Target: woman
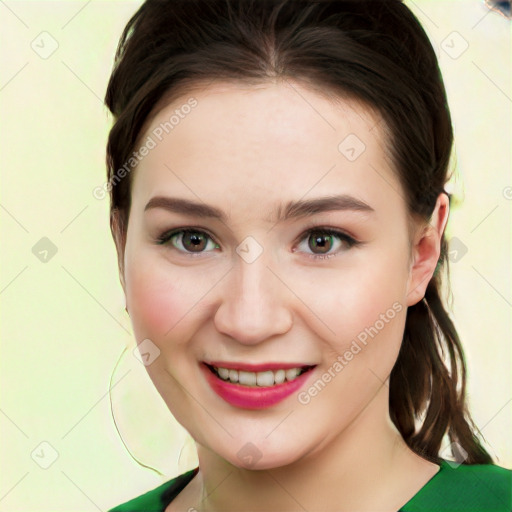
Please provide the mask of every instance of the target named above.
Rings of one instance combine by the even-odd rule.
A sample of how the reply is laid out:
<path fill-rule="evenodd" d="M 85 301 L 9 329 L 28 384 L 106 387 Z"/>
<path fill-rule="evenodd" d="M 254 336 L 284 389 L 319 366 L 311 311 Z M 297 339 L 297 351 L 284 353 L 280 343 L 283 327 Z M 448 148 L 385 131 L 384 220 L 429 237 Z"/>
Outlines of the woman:
<path fill-rule="evenodd" d="M 465 365 L 461 343 L 440 297 L 441 275 L 447 264 L 444 232 L 449 213 L 449 197 L 445 190 L 453 138 L 450 115 L 435 53 L 416 17 L 398 0 L 378 1 L 240 0 L 146 1 L 127 25 L 120 42 L 105 101 L 116 119 L 108 140 L 107 156 L 112 230 L 118 252 L 120 277 L 137 341 L 151 379 L 170 410 L 196 442 L 200 466 L 113 510 L 117 511 L 329 511 L 510 510 L 511 471 L 495 465 L 478 440 L 465 401 Z M 439 454 L 444 435 L 449 435 L 452 463 Z"/>

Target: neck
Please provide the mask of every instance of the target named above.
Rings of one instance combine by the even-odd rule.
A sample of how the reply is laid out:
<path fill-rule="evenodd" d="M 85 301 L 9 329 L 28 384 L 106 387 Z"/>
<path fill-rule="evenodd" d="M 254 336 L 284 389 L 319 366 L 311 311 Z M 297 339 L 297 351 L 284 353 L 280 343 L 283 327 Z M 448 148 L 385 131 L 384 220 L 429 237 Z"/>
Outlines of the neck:
<path fill-rule="evenodd" d="M 236 467 L 204 446 L 197 445 L 200 470 L 197 476 L 201 497 L 195 505 L 197 512 L 266 511 L 334 510 L 341 512 L 359 510 L 383 510 L 383 503 L 389 503 L 390 510 L 396 510 L 407 501 L 397 496 L 390 496 L 390 490 L 397 487 L 397 482 L 406 480 L 405 475 L 425 461 L 410 450 L 389 418 L 389 388 L 385 384 L 367 406 L 336 438 L 316 447 L 304 456 L 284 466 L 255 470 Z"/>

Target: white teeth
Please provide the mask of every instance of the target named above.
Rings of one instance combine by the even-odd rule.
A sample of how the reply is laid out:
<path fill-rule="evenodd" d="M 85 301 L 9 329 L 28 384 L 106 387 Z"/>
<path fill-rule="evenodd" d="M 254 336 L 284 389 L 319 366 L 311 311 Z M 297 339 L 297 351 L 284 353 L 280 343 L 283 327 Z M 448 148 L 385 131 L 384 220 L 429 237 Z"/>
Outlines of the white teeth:
<path fill-rule="evenodd" d="M 219 375 L 222 379 L 227 380 L 230 372 L 229 369 L 223 368 L 218 368 L 217 371 Z"/>
<path fill-rule="evenodd" d="M 243 371 L 239 371 L 238 374 L 238 382 L 243 385 L 250 386 L 255 386 L 257 381 L 257 376 L 255 373 L 251 372 Z"/>
<path fill-rule="evenodd" d="M 218 376 L 224 380 L 250 387 L 267 387 L 282 383 L 286 381 L 291 381 L 298 377 L 302 372 L 302 368 L 294 368 L 285 370 L 281 369 L 274 371 L 271 370 L 259 372 L 240 371 L 232 369 L 217 367 L 213 367 Z"/>
<path fill-rule="evenodd" d="M 256 375 L 256 381 L 257 385 L 262 387 L 266 387 L 274 385 L 274 372 L 270 371 L 266 371 L 262 372 L 258 372 Z"/>
<path fill-rule="evenodd" d="M 286 378 L 288 381 L 292 380 L 296 377 L 297 377 L 300 372 L 300 369 L 296 368 L 291 368 L 293 369 L 288 369 L 285 371 L 286 377 Z"/>
<path fill-rule="evenodd" d="M 286 378 L 286 374 L 285 370 L 280 369 L 275 372 L 274 373 L 274 380 L 275 384 L 279 384 L 284 382 Z"/>

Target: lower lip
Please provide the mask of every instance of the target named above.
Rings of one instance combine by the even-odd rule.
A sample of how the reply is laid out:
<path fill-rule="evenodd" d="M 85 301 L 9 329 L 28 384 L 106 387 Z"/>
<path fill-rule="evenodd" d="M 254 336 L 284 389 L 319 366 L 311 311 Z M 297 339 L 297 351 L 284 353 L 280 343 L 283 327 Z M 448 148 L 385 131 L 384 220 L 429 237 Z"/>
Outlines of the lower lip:
<path fill-rule="evenodd" d="M 205 374 L 207 380 L 214 392 L 227 402 L 236 407 L 247 409 L 262 409 L 270 407 L 282 401 L 295 392 L 299 390 L 312 373 L 314 368 L 312 368 L 291 381 L 287 381 L 270 387 L 251 387 L 233 383 L 223 380 L 217 376 L 203 363 L 201 366 L 202 370 Z"/>

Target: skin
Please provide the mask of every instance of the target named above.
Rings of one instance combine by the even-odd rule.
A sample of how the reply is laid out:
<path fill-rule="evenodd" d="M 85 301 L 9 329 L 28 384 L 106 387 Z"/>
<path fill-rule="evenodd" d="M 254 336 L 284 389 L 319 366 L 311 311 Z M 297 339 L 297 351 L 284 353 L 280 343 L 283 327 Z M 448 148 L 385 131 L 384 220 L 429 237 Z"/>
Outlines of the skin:
<path fill-rule="evenodd" d="M 334 101 L 296 82 L 277 81 L 258 86 L 216 82 L 192 92 L 199 104 L 137 165 L 132 188 L 132 203 L 126 237 L 119 231 L 116 238 L 127 305 L 137 342 L 150 338 L 161 353 L 146 369 L 173 415 L 196 440 L 200 472 L 169 506 L 166 511 L 194 509 L 208 512 L 254 510 L 397 511 L 440 469 L 411 452 L 389 418 L 389 376 L 398 355 L 404 329 L 407 307 L 421 300 L 438 261 L 442 236 L 448 216 L 448 198 L 441 193 L 429 223 L 415 223 L 411 232 L 402 189 L 386 156 L 383 126 L 376 114 L 353 100 Z M 299 402 L 296 393 L 269 409 L 251 410 L 233 407 L 212 391 L 199 368 L 200 361 L 297 362 L 317 365 L 302 391 L 323 375 L 361 332 L 376 322 L 395 303 L 402 308 L 307 405 Z M 373 211 L 330 211 L 277 222 L 278 207 L 290 201 L 318 198 L 335 194 L 348 194 L 370 205 Z M 212 205 L 225 212 L 226 221 L 174 213 L 160 208 L 143 211 L 153 196 L 170 196 Z M 190 256 L 191 245 L 160 245 L 155 241 L 164 232 L 186 226 L 208 232 L 214 240 L 201 253 Z M 346 232 L 361 243 L 351 247 L 335 236 L 327 251 L 334 257 L 313 259 L 307 232 L 311 226 L 331 228 Z M 355 161 L 349 161 L 337 148 L 348 134 L 356 134 L 367 148 Z M 189 91 L 152 116 L 141 141 L 193 94 Z M 235 250 L 248 235 L 254 238 L 264 251 L 254 262 L 246 263 Z M 259 459 L 247 464 L 237 453 L 250 442 L 257 448 Z"/>

